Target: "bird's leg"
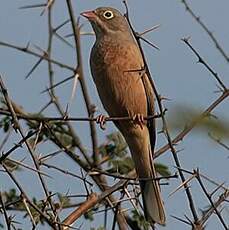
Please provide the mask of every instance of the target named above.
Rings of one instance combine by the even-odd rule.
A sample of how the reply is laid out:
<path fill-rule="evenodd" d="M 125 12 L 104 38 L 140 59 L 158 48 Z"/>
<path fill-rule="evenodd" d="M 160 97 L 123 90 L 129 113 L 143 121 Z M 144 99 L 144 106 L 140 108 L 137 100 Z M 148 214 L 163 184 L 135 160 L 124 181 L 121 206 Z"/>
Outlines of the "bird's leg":
<path fill-rule="evenodd" d="M 105 126 L 107 118 L 107 116 L 100 114 L 100 115 L 96 117 L 96 123 L 99 124 L 101 129 L 104 130 L 105 130 L 106 127 Z"/>
<path fill-rule="evenodd" d="M 134 115 L 132 119 L 133 119 L 134 123 L 135 123 L 141 127 L 142 130 L 143 128 L 143 126 L 145 122 L 144 119 L 144 115 L 142 114 L 138 114 Z"/>

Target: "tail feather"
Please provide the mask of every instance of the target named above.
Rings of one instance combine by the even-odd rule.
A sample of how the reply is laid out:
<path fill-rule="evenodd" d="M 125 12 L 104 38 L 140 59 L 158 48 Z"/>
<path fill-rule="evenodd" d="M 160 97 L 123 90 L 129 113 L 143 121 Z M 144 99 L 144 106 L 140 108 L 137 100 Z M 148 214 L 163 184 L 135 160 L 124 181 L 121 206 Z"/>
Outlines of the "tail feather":
<path fill-rule="evenodd" d="M 159 185 L 158 181 L 153 179 L 157 177 L 156 171 L 154 166 L 152 150 L 150 142 L 149 132 L 147 127 L 141 128 L 137 128 L 131 129 L 129 126 L 128 133 L 125 128 L 123 133 L 130 149 L 135 165 L 136 171 L 140 179 L 141 178 L 152 178 L 152 180 L 140 180 L 140 184 L 142 193 L 145 216 L 148 221 L 152 223 L 157 223 L 165 226 L 165 213 Z"/>
<path fill-rule="evenodd" d="M 148 221 L 152 223 L 157 223 L 161 225 L 165 225 L 165 214 L 163 202 L 161 197 L 160 190 L 159 186 L 158 181 L 149 180 L 147 181 L 141 181 L 141 186 L 143 201 L 144 210 L 145 216 Z"/>
<path fill-rule="evenodd" d="M 161 225 L 165 225 L 166 217 L 165 218 L 165 213 L 163 201 L 161 197 L 161 193 L 160 189 L 159 182 L 158 180 L 154 180 L 157 176 L 153 160 L 152 150 L 150 144 L 149 146 L 149 155 L 151 170 L 150 169 L 151 173 L 152 180 L 142 181 L 140 182 L 142 193 L 143 203 L 145 216 L 148 221 L 153 223 L 157 223 Z"/>

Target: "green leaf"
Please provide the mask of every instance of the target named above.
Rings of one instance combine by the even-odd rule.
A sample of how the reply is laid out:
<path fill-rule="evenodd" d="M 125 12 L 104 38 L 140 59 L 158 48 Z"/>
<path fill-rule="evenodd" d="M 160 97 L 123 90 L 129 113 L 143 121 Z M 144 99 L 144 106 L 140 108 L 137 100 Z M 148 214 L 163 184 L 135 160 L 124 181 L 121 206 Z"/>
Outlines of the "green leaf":
<path fill-rule="evenodd" d="M 168 166 L 165 165 L 161 163 L 155 163 L 155 168 L 158 173 L 162 176 L 164 177 L 171 176 L 171 172 L 169 170 Z"/>
<path fill-rule="evenodd" d="M 93 221 L 94 219 L 93 213 L 94 215 L 93 210 L 90 210 L 84 214 L 85 219 L 90 220 L 88 221 Z"/>
<path fill-rule="evenodd" d="M 22 170 L 21 166 L 20 168 L 19 165 L 11 161 L 6 158 L 4 161 L 4 163 L 8 168 L 10 171 L 16 171 L 14 170 L 21 171 Z"/>
<path fill-rule="evenodd" d="M 107 170 L 110 173 L 117 173 L 117 172 L 121 174 L 126 174 L 131 171 L 134 167 L 134 163 L 131 157 L 128 156 L 117 160 L 113 160 L 109 161 L 109 165 L 113 166 L 111 168 Z"/>
<path fill-rule="evenodd" d="M 13 188 L 8 191 L 3 192 L 4 199 L 6 200 L 6 203 L 9 203 L 17 201 L 21 199 L 21 198 L 17 193 L 16 189 Z M 20 203 L 17 203 L 15 206 L 19 207 L 20 205 Z"/>
<path fill-rule="evenodd" d="M 70 203 L 71 203 L 69 198 L 59 193 L 57 195 L 60 203 L 62 207 L 65 206 L 70 205 Z"/>
<path fill-rule="evenodd" d="M 200 115 L 202 114 L 203 110 L 195 107 L 196 106 L 192 106 L 178 105 L 170 112 L 169 123 L 170 128 L 173 130 L 179 130 L 184 129 L 184 127 L 194 121 L 198 122 L 197 128 L 194 130 L 199 131 L 203 131 L 208 133 L 210 132 L 214 134 L 216 136 L 220 138 L 227 137 L 229 136 L 229 120 L 223 119 L 221 120 L 212 114 L 210 114 L 204 118 L 200 119 Z"/>
<path fill-rule="evenodd" d="M 113 150 L 115 155 L 120 156 L 118 157 L 122 157 L 126 155 L 127 153 L 127 147 L 128 147 L 126 143 L 124 138 L 123 137 L 120 132 L 116 132 L 114 133 L 113 133 L 107 136 L 107 139 L 114 144 L 115 148 Z"/>
<path fill-rule="evenodd" d="M 99 151 L 103 158 L 105 156 L 109 156 L 112 158 L 117 157 L 115 156 L 121 157 L 125 156 L 127 153 L 127 145 L 124 139 L 120 133 L 119 132 L 115 132 L 108 135 L 107 134 L 107 139 L 106 143 L 103 144 L 99 146 Z"/>
<path fill-rule="evenodd" d="M 105 230 L 105 227 L 103 226 L 98 227 L 97 229 L 93 227 L 89 229 L 92 230 Z"/>
<path fill-rule="evenodd" d="M 6 132 L 9 130 L 11 124 L 11 120 L 10 116 L 4 116 L 0 122 L 0 128 L 3 128 L 3 131 Z"/>
<path fill-rule="evenodd" d="M 138 210 L 132 210 L 132 218 L 134 222 L 135 222 L 138 227 L 138 228 L 142 229 L 143 228 L 145 230 L 149 230 L 150 228 L 150 223 L 146 221 L 146 220 L 143 214 L 140 214 L 136 211 Z"/>

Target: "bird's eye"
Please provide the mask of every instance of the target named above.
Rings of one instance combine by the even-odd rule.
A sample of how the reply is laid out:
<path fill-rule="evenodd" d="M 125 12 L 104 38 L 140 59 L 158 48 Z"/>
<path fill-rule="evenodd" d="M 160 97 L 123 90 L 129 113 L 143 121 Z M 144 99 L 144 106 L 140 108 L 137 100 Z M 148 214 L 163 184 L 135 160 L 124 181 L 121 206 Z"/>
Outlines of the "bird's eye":
<path fill-rule="evenodd" d="M 105 11 L 103 14 L 103 15 L 106 19 L 110 19 L 114 17 L 113 12 L 111 11 Z"/>

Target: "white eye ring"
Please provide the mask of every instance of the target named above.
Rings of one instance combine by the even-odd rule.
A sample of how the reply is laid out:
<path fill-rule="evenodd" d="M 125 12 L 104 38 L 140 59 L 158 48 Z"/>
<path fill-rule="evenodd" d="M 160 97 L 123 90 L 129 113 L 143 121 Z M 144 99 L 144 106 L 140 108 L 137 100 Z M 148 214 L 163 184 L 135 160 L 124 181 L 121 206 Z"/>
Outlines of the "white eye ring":
<path fill-rule="evenodd" d="M 104 12 L 103 15 L 106 19 L 110 19 L 114 17 L 114 15 L 112 11 L 108 10 Z"/>

